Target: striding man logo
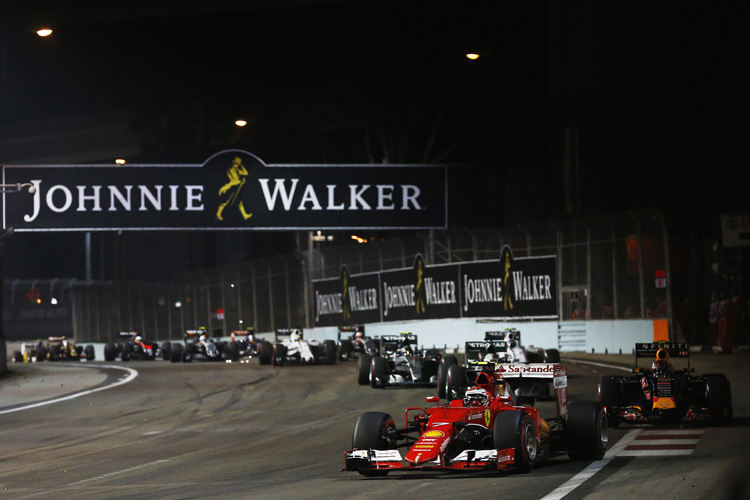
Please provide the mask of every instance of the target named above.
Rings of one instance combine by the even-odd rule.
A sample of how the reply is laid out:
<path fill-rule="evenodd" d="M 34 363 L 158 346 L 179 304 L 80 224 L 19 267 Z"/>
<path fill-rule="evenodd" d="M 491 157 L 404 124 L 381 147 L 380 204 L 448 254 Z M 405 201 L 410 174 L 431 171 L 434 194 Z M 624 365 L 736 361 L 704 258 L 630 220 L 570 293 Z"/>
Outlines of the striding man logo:
<path fill-rule="evenodd" d="M 511 284 L 510 273 L 512 265 L 512 258 L 510 250 L 507 246 L 503 249 L 501 256 L 501 262 L 504 268 L 503 285 L 503 308 L 505 311 L 512 310 L 514 306 L 512 300 L 510 289 Z"/>
<path fill-rule="evenodd" d="M 415 260 L 415 270 L 416 274 L 414 294 L 415 294 L 415 302 L 417 314 L 425 313 L 426 307 L 426 292 L 424 280 L 424 262 L 422 256 L 418 255 Z"/>
<path fill-rule="evenodd" d="M 220 204 L 216 213 L 216 218 L 221 221 L 225 219 L 223 213 L 227 206 L 231 208 L 236 207 L 243 219 L 246 220 L 252 217 L 252 213 L 248 213 L 245 209 L 244 204 L 240 196 L 240 193 L 247 179 L 248 172 L 240 157 L 235 157 L 230 168 L 226 172 L 229 181 L 219 189 L 219 195 L 223 200 Z"/>

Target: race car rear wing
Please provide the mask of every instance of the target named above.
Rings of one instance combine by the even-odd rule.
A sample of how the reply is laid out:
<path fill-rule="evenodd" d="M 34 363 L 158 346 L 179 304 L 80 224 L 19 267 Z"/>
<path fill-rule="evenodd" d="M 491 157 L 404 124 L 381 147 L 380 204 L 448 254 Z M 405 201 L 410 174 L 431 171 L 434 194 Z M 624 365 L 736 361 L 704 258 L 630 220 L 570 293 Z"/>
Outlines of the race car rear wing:
<path fill-rule="evenodd" d="M 465 343 L 465 356 L 468 364 L 474 361 L 483 361 L 488 353 L 492 352 L 496 355 L 498 359 L 507 360 L 508 344 L 505 340 L 488 340 L 486 341 L 470 341 Z"/>
<path fill-rule="evenodd" d="M 344 338 L 349 338 L 358 331 L 361 331 L 364 336 L 365 329 L 365 325 L 347 325 L 343 326 L 339 326 L 338 331 L 338 336 L 337 338 L 339 341 L 342 340 L 342 334 L 344 334 Z"/>
<path fill-rule="evenodd" d="M 638 360 L 644 358 L 655 359 L 657 353 L 661 348 L 668 352 L 670 358 L 686 358 L 688 362 L 688 369 L 690 366 L 690 356 L 688 344 L 684 343 L 653 342 L 655 343 L 636 343 L 635 346 L 635 367 L 638 368 Z"/>
<path fill-rule="evenodd" d="M 520 344 L 520 331 L 513 328 L 509 328 L 502 331 L 491 331 L 485 332 L 485 340 L 490 341 L 496 340 L 515 341 Z"/>
<path fill-rule="evenodd" d="M 398 349 L 399 345 L 405 341 L 410 345 L 414 345 L 418 349 L 418 336 L 415 334 L 407 333 L 403 333 L 399 335 L 382 335 L 380 338 L 380 353 L 394 352 Z"/>
<path fill-rule="evenodd" d="M 283 329 L 276 329 L 275 334 L 276 341 L 279 341 L 280 338 L 287 337 L 291 338 L 292 334 L 299 334 L 300 338 L 304 338 L 303 335 L 303 329 L 299 328 L 285 328 Z"/>

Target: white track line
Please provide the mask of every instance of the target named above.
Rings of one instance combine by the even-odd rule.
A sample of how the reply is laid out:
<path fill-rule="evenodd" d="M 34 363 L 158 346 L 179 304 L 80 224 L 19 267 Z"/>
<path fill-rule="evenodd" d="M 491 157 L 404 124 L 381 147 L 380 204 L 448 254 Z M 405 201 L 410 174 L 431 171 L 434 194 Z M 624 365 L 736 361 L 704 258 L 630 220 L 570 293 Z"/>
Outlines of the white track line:
<path fill-rule="evenodd" d="M 128 383 L 138 376 L 138 372 L 134 369 L 111 365 L 99 365 L 95 366 L 86 366 L 86 368 L 108 368 L 122 370 L 128 372 L 128 375 L 114 383 L 104 386 L 68 395 L 63 397 L 45 401 L 26 405 L 15 408 L 4 410 L 0 410 L 0 415 L 44 406 L 73 399 L 93 393 L 111 388 Z"/>
<path fill-rule="evenodd" d="M 640 434 L 640 429 L 634 429 L 629 432 L 614 446 L 611 449 L 607 450 L 603 459 L 593 462 L 582 471 L 567 481 L 559 487 L 540 500 L 557 500 L 561 499 L 578 487 L 607 465 L 612 459 L 623 451 Z M 613 369 L 623 370 L 630 372 L 632 369 L 619 366 L 596 362 L 577 360 L 566 360 L 565 363 L 579 363 L 593 365 Z"/>

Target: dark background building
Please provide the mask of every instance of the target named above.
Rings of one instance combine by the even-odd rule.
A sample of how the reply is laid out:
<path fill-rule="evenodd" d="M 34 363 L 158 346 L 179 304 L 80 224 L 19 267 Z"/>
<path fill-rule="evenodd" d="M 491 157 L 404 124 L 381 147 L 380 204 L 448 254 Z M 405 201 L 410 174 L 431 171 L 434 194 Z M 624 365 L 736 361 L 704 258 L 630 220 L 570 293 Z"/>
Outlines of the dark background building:
<path fill-rule="evenodd" d="M 0 164 L 112 163 L 118 157 L 133 163 L 200 163 L 218 151 L 235 147 L 249 151 L 270 163 L 448 163 L 451 188 L 450 225 L 458 227 L 494 227 L 652 207 L 666 216 L 684 277 L 684 286 L 704 295 L 715 286 L 748 290 L 747 248 L 722 248 L 718 214 L 729 211 L 747 213 L 747 153 L 741 139 L 748 134 L 745 66 L 748 8 L 746 3 L 652 2 L 343 1 L 197 1 L 5 0 L 0 7 Z M 88 261 L 84 234 L 16 234 L 5 243 L 5 278 L 165 279 L 175 273 L 222 265 L 296 248 L 300 237 L 292 233 L 223 234 L 189 232 L 164 234 L 106 233 L 92 234 Z M 50 38 L 38 38 L 33 32 L 45 24 L 55 30 Z M 478 52 L 479 60 L 466 59 L 466 52 Z M 237 118 L 248 120 L 244 128 L 233 125 Z"/>

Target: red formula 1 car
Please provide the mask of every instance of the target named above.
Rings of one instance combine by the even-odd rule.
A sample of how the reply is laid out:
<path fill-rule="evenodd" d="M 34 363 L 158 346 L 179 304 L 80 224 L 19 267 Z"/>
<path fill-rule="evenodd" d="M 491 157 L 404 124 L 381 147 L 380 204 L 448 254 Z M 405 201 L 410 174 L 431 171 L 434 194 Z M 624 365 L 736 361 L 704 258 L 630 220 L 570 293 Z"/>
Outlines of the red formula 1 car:
<path fill-rule="evenodd" d="M 604 408 L 598 403 L 591 401 L 578 401 L 567 404 L 567 370 L 559 364 L 554 381 L 558 414 L 551 418 L 542 418 L 537 408 L 528 406 L 515 406 L 510 385 L 497 371 L 483 371 L 476 376 L 475 386 L 468 390 L 464 398 L 440 406 L 438 396 L 426 397 L 427 402 L 438 403 L 432 408 L 408 408 L 405 412 L 403 428 L 398 429 L 390 415 L 379 412 L 368 412 L 361 415 L 354 428 L 353 449 L 345 453 L 345 470 L 358 472 L 366 476 L 384 476 L 391 471 L 446 470 L 476 471 L 513 469 L 522 472 L 529 472 L 538 461 L 566 454 L 572 459 L 591 460 L 601 459 L 604 455 L 608 439 L 608 424 Z"/>

